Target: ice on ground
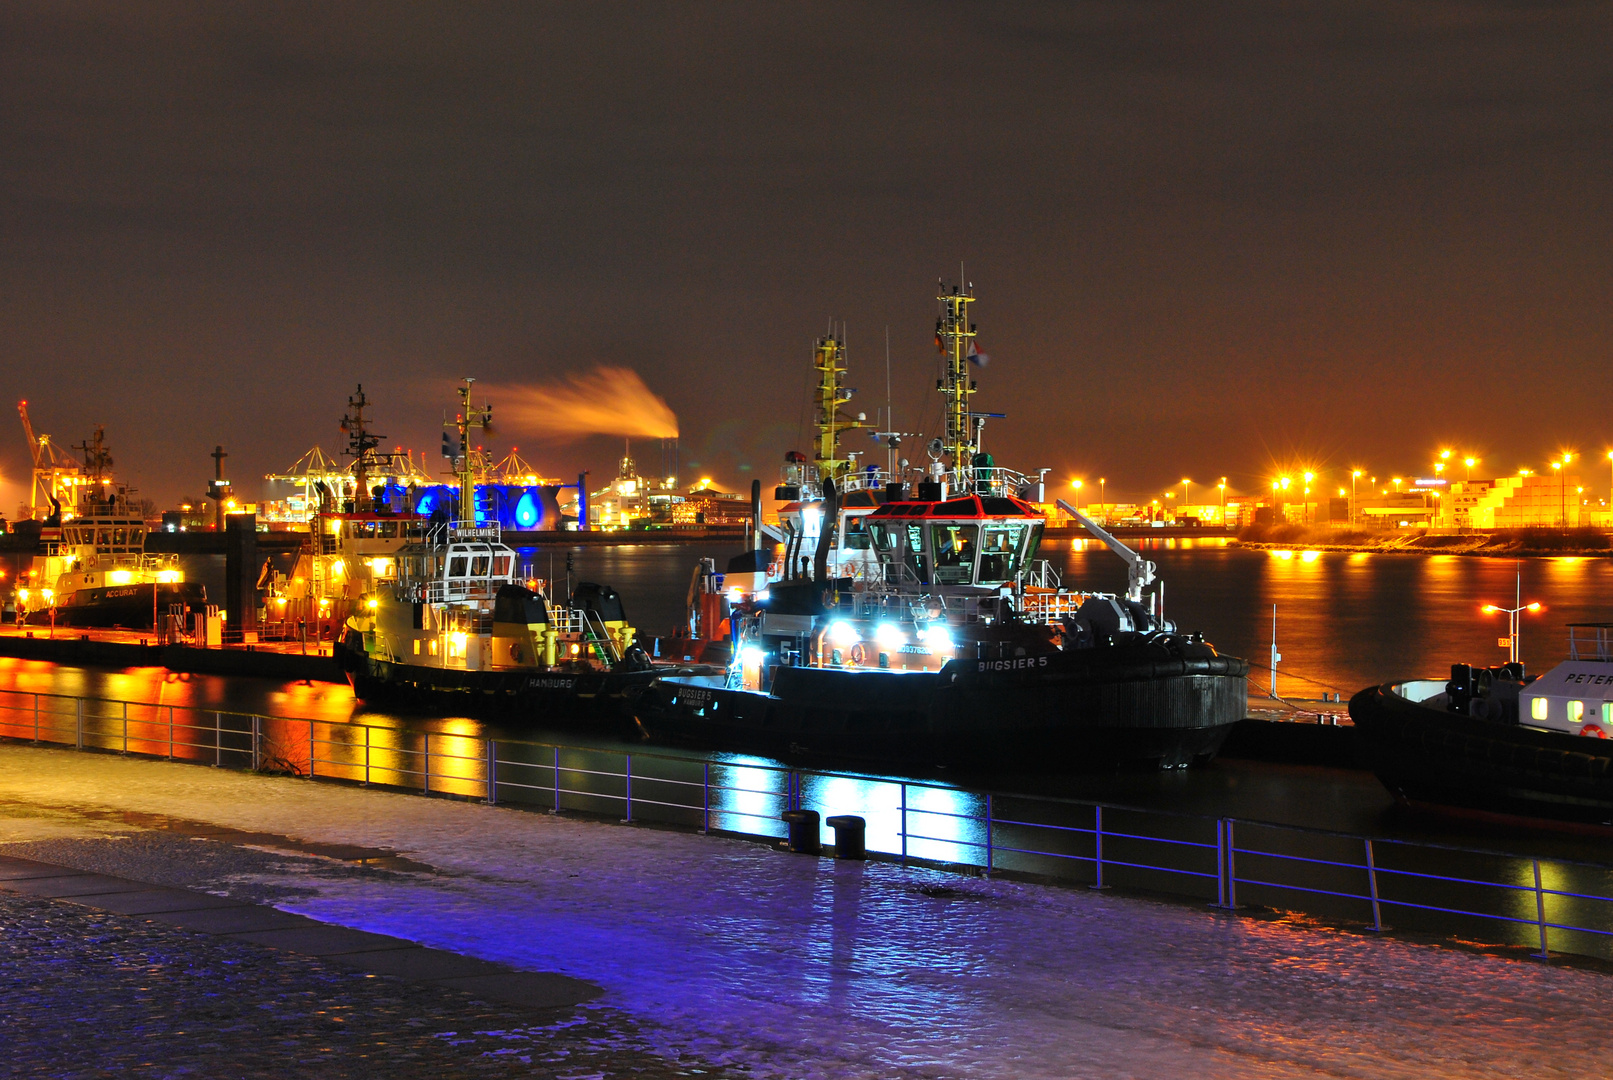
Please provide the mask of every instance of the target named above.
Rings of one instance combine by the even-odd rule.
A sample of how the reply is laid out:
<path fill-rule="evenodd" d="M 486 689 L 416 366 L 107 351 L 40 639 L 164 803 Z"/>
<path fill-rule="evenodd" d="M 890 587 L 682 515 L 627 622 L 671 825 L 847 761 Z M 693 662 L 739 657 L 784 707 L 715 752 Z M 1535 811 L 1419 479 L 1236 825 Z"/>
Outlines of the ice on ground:
<path fill-rule="evenodd" d="M 972 879 L 879 863 L 855 864 L 787 855 L 760 844 L 185 765 L 11 746 L 0 748 L 0 841 L 29 838 L 35 826 L 14 816 L 52 808 L 55 836 L 71 811 L 140 811 L 319 841 L 391 848 L 440 872 L 297 879 L 304 895 L 281 906 L 325 920 L 595 982 L 666 1040 L 663 1048 L 747 1068 L 756 1076 L 1182 1077 L 1587 1077 L 1613 1075 L 1606 1005 L 1613 983 L 1600 973 L 1274 923 L 1089 890 Z"/>

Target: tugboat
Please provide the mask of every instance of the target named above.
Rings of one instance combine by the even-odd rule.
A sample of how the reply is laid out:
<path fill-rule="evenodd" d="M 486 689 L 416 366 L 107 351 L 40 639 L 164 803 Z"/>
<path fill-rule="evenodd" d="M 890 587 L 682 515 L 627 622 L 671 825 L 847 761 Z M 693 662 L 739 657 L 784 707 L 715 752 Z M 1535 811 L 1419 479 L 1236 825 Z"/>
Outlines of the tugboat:
<path fill-rule="evenodd" d="M 638 699 L 635 714 L 650 735 L 768 751 L 793 751 L 888 763 L 1070 772 L 1123 768 L 1178 768 L 1208 761 L 1246 711 L 1248 665 L 1165 620 L 1156 567 L 1071 508 L 1064 507 L 1129 564 L 1129 586 L 1124 596 L 1066 589 L 1046 561 L 1035 558 L 1046 519 L 1030 501 L 1040 495 L 1041 479 L 998 467 L 979 447 L 986 415 L 970 410 L 975 329 L 967 314 L 974 295 L 957 286 L 941 292 L 937 339 L 946 351 L 947 433 L 929 444 L 931 462 L 914 486 L 836 452 L 838 435 L 853 423 L 841 414 L 843 361 L 832 338 L 819 343 L 819 451 L 815 466 L 792 454 L 780 489 L 783 556 L 771 558 L 759 524 L 750 551 L 730 562 L 728 573 L 698 589 L 703 602 L 720 593 L 726 605 L 705 604 L 701 621 L 730 627 L 732 663 L 721 675 L 665 675 Z M 753 484 L 753 517 L 760 522 L 760 487 Z"/>
<path fill-rule="evenodd" d="M 207 600 L 204 585 L 186 581 L 176 555 L 147 554 L 144 549 L 148 527 L 143 517 L 131 508 L 128 487 L 114 483 L 107 470 L 113 462 L 99 425 L 92 440 L 79 445 L 85 456 L 85 468 L 74 487 L 77 515 L 64 522 L 61 503 L 52 495 L 53 510 L 40 531 L 40 544 L 27 583 L 20 583 L 16 593 L 20 620 L 28 624 L 78 628 L 119 628 L 153 631 L 169 615 L 179 613 L 181 625 L 187 625 L 191 614 L 205 610 Z"/>
<path fill-rule="evenodd" d="M 452 520 L 444 510 L 426 524 L 422 536 L 399 545 L 387 558 L 370 560 L 369 592 L 354 602 L 336 653 L 359 700 L 460 711 L 517 713 L 524 719 L 558 720 L 581 715 L 619 718 L 624 692 L 645 687 L 657 673 L 627 620 L 620 595 L 608 586 L 580 582 L 567 598 L 557 599 L 519 563 L 518 552 L 503 543 L 499 524 L 470 518 Z M 470 380 L 464 381 L 459 415 L 447 426 L 458 429 L 459 508 L 474 508 L 474 473 L 467 449 L 470 430 L 488 427 L 490 409 L 470 405 Z"/>
<path fill-rule="evenodd" d="M 1542 676 L 1530 678 L 1517 661 L 1493 668 L 1453 664 L 1450 680 L 1412 680 L 1369 687 L 1352 697 L 1349 707 L 1352 720 L 1367 745 L 1375 774 L 1400 803 L 1415 807 L 1506 822 L 1541 819 L 1602 831 L 1613 824 L 1613 623 L 1569 625 L 1569 658 Z"/>

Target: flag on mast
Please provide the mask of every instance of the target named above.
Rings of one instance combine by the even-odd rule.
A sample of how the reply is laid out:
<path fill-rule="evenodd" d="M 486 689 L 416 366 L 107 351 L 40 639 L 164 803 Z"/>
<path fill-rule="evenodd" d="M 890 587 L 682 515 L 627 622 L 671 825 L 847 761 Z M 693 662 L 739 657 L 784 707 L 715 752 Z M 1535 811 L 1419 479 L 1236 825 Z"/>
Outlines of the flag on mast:
<path fill-rule="evenodd" d="M 974 342 L 971 340 L 969 344 L 967 355 L 967 360 L 978 367 L 983 368 L 988 365 L 990 359 L 989 355 L 978 351 Z"/>

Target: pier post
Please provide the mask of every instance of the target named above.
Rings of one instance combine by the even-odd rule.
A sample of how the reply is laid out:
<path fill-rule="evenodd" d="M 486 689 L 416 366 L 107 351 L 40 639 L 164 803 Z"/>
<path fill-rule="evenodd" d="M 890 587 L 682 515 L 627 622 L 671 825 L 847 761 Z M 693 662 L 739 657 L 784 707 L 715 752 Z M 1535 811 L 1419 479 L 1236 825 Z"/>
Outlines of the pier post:
<path fill-rule="evenodd" d="M 906 865 L 908 856 L 907 821 L 907 786 L 904 781 L 900 786 L 900 823 L 901 857 L 902 865 Z"/>
<path fill-rule="evenodd" d="M 261 766 L 260 740 L 261 734 L 261 716 L 254 714 L 252 717 L 250 756 L 253 771 L 257 771 Z"/>
<path fill-rule="evenodd" d="M 1094 807 L 1095 817 L 1094 835 L 1095 847 L 1095 882 L 1090 888 L 1094 890 L 1104 890 L 1108 888 L 1104 881 L 1103 826 L 1103 807 L 1099 805 Z"/>
<path fill-rule="evenodd" d="M 560 747 L 554 747 L 553 760 L 554 804 L 551 812 L 557 815 L 560 811 L 561 783 L 560 762 Z"/>
<path fill-rule="evenodd" d="M 173 706 L 170 704 L 168 726 L 169 730 L 168 749 L 168 758 L 171 762 L 174 758 L 174 717 Z"/>
<path fill-rule="evenodd" d="M 631 753 L 624 754 L 625 762 L 625 815 L 622 823 L 630 823 L 632 819 L 632 780 Z"/>
<path fill-rule="evenodd" d="M 1373 918 L 1372 931 L 1382 932 L 1384 928 L 1381 919 L 1380 901 L 1376 874 L 1374 850 L 1372 839 L 1368 838 L 1364 840 L 1369 889 Z"/>
<path fill-rule="evenodd" d="M 222 760 L 222 712 L 215 710 L 215 767 L 220 767 Z"/>
<path fill-rule="evenodd" d="M 709 833 L 710 829 L 710 762 L 706 760 L 703 764 L 703 780 L 702 785 L 703 793 L 702 822 L 701 833 Z"/>
<path fill-rule="evenodd" d="M 423 792 L 428 795 L 431 791 L 431 768 L 430 731 L 425 731 L 423 741 Z"/>
<path fill-rule="evenodd" d="M 76 749 L 82 750 L 84 745 L 83 733 L 84 705 L 82 698 L 76 698 Z"/>
<path fill-rule="evenodd" d="M 486 800 L 489 807 L 497 804 L 497 775 L 496 740 L 489 738 L 486 742 Z"/>
<path fill-rule="evenodd" d="M 1238 905 L 1236 895 L 1235 842 L 1234 819 L 1229 818 L 1224 819 L 1226 864 L 1227 894 L 1228 909 L 1236 909 Z"/>
<path fill-rule="evenodd" d="M 985 876 L 989 877 L 994 870 L 993 821 L 993 796 L 987 792 L 985 806 L 985 833 L 986 861 Z"/>
<path fill-rule="evenodd" d="M 309 777 L 314 778 L 316 774 L 315 758 L 314 722 L 311 718 L 308 722 L 309 755 L 310 759 L 309 764 Z"/>
<path fill-rule="evenodd" d="M 1537 924 L 1539 932 L 1540 946 L 1540 951 L 1531 955 L 1544 960 L 1549 960 L 1550 956 L 1548 948 L 1548 930 L 1544 910 L 1544 894 L 1539 859 L 1535 857 L 1532 861 L 1535 893 L 1537 905 Z"/>
<path fill-rule="evenodd" d="M 39 741 L 39 732 L 40 728 L 39 717 L 39 695 L 37 692 L 33 694 L 34 736 L 33 741 L 36 745 Z"/>
<path fill-rule="evenodd" d="M 365 741 L 364 752 L 364 785 L 367 786 L 371 783 L 371 730 L 369 725 L 365 725 L 364 730 Z"/>
<path fill-rule="evenodd" d="M 122 748 L 121 753 L 125 756 L 128 752 L 128 702 L 124 700 L 121 704 L 122 708 Z"/>

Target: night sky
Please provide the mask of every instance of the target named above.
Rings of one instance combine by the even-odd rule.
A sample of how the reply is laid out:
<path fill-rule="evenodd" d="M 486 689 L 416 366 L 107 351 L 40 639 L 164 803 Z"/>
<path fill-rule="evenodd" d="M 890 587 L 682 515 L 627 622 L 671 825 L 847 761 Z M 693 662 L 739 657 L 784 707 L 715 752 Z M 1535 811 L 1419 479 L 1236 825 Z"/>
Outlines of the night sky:
<path fill-rule="evenodd" d="M 1613 343 L 1613 6 L 1602 4 L 821 3 L 701 5 L 12 3 L 0 15 L 0 393 L 30 401 L 37 427 L 70 444 L 105 423 L 122 475 L 163 503 L 203 489 L 219 442 L 242 492 L 317 442 L 334 452 L 347 393 L 362 380 L 387 441 L 434 451 L 453 379 L 469 374 L 529 398 L 606 365 L 634 369 L 679 417 L 685 477 L 772 481 L 785 450 L 805 448 L 811 345 L 833 319 L 847 323 L 856 409 L 883 405 L 888 325 L 898 424 L 936 432 L 934 285 L 966 268 L 988 366 L 975 405 L 1010 415 L 986 431 L 999 463 L 1109 479 L 1110 498 L 1225 474 L 1249 488 L 1287 462 L 1411 473 L 1448 443 L 1508 472 L 1573 446 L 1599 488 L 1607 482 L 1608 357 Z M 552 435 L 514 409 L 489 444 L 500 456 L 512 443 L 549 474 L 612 475 L 619 439 Z M 0 509 L 25 496 L 26 447 L 15 419 L 0 419 Z"/>

